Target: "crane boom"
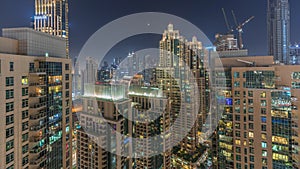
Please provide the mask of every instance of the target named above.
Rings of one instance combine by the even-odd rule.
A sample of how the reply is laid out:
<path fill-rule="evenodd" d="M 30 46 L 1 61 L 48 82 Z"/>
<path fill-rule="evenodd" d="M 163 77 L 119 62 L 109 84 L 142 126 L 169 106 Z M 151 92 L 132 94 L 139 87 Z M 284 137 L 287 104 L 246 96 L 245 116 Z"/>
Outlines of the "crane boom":
<path fill-rule="evenodd" d="M 228 21 L 227 16 L 223 7 L 222 10 L 224 18 L 227 28 L 229 32 L 231 31 Z"/>
<path fill-rule="evenodd" d="M 236 16 L 233 10 L 232 11 L 231 10 L 232 14 L 236 27 L 238 26 L 238 24 Z"/>

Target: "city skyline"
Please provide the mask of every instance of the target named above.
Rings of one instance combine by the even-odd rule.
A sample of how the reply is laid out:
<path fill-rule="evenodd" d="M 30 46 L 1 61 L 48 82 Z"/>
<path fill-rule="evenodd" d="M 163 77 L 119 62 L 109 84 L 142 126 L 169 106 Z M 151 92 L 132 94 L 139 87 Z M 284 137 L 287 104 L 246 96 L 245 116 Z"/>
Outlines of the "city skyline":
<path fill-rule="evenodd" d="M 251 16 L 256 16 L 252 22 L 245 26 L 244 31 L 245 46 L 249 51 L 250 55 L 267 55 L 267 1 L 256 0 L 240 2 L 236 0 L 228 2 L 215 1 L 205 2 L 189 1 L 186 6 L 183 2 L 173 2 L 174 8 L 168 8 L 168 1 L 162 3 L 157 1 L 153 2 L 146 2 L 130 1 L 130 3 L 124 2 L 117 2 L 121 5 L 115 5 L 115 3 L 110 1 L 100 2 L 93 2 L 85 4 L 75 1 L 69 2 L 70 11 L 83 11 L 81 12 L 70 12 L 70 33 L 77 36 L 71 36 L 70 41 L 71 46 L 70 51 L 70 57 L 78 56 L 79 52 L 86 41 L 94 32 L 109 22 L 122 16 L 139 12 L 152 11 L 163 12 L 173 14 L 188 20 L 197 26 L 208 36 L 211 41 L 214 41 L 215 33 L 226 33 L 226 26 L 221 9 L 222 7 L 226 10 L 229 20 L 231 26 L 235 25 L 231 15 L 231 10 L 235 11 L 238 21 L 241 22 Z M 34 1 L 29 1 L 25 2 L 17 2 L 20 4 L 17 8 L 19 12 L 9 15 L 10 20 L 8 23 L 6 18 L 0 18 L 0 28 L 11 27 L 29 27 L 31 18 L 34 14 Z M 139 41 L 143 37 L 134 37 L 126 40 L 126 45 L 119 44 L 114 48 L 122 50 L 121 52 L 112 52 L 108 53 L 109 58 L 116 55 L 123 57 L 129 52 L 149 47 L 157 47 L 155 42 L 159 40 L 160 36 L 152 36 L 147 36 L 152 41 L 140 45 Z M 291 43 L 300 42 L 300 35 L 296 33 L 300 25 L 296 20 L 300 20 L 296 7 L 300 5 L 300 1 L 290 1 L 291 11 Z M 15 6 L 13 1 L 8 1 L 2 8 L 0 14 L 6 16 Z M 188 12 L 178 7 L 182 5 L 187 7 L 192 11 Z M 194 17 L 198 15 L 205 17 Z M 250 37 L 259 37 L 257 39 Z"/>

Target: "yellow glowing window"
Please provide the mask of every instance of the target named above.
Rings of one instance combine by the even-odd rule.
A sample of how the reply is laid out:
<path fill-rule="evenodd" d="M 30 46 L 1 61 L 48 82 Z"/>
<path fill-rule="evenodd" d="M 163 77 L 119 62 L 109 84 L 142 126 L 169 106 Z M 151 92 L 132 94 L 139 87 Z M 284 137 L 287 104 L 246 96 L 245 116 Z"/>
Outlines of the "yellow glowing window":
<path fill-rule="evenodd" d="M 261 135 L 262 139 L 266 140 L 267 138 L 266 134 L 263 134 Z"/>
<path fill-rule="evenodd" d="M 235 140 L 235 144 L 238 145 L 242 144 L 241 143 L 241 141 L 239 140 Z"/>
<path fill-rule="evenodd" d="M 249 132 L 249 138 L 253 138 L 254 137 L 254 133 L 253 132 Z"/>
<path fill-rule="evenodd" d="M 28 83 L 28 77 L 26 76 L 22 76 L 22 85 L 27 85 Z"/>

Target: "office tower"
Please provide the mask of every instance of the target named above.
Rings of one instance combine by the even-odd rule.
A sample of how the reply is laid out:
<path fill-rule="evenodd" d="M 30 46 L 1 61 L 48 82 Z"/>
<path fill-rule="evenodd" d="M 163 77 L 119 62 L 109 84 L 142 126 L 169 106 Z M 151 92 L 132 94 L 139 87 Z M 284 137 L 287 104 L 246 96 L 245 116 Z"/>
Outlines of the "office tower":
<path fill-rule="evenodd" d="M 243 168 L 245 165 L 248 168 L 299 168 L 298 139 L 298 134 L 299 130 L 298 126 L 299 120 L 297 115 L 299 103 L 297 101 L 299 94 L 299 86 L 298 78 L 299 66 L 295 66 L 273 65 L 273 56 L 257 56 L 255 57 L 246 57 L 222 58 L 223 66 L 225 70 L 225 74 L 219 76 L 219 78 L 227 78 L 227 89 L 223 91 L 225 105 L 218 132 L 218 168 Z"/>
<path fill-rule="evenodd" d="M 290 63 L 294 65 L 300 65 L 300 45 L 298 44 L 294 44 L 296 45 L 292 45 L 289 47 L 290 53 L 290 61 L 291 59 Z"/>
<path fill-rule="evenodd" d="M 131 151 L 130 148 L 131 148 L 129 140 L 126 137 L 132 136 L 132 125 L 126 118 L 131 112 L 131 100 L 125 97 L 125 87 L 122 85 L 101 84 L 101 85 L 90 84 L 85 86 L 85 92 L 82 99 L 83 103 L 83 110 L 79 115 L 79 122 L 81 127 L 78 131 L 77 138 L 77 151 L 78 157 L 77 164 L 78 168 L 101 168 L 106 169 L 108 168 L 115 169 L 132 168 L 132 160 L 125 155 Z"/>
<path fill-rule="evenodd" d="M 290 34 L 290 12 L 289 1 L 287 0 L 268 0 L 267 23 L 268 35 L 267 33 L 268 39 L 268 54 L 274 56 L 274 60 L 277 61 L 287 64 L 289 64 L 289 56 Z"/>
<path fill-rule="evenodd" d="M 196 167 L 196 162 L 203 152 L 203 150 L 199 142 L 202 126 L 205 122 L 207 110 L 206 111 L 208 97 L 205 98 L 206 76 L 204 62 L 204 52 L 201 43 L 194 37 L 192 41 L 188 42 L 184 37 L 180 36 L 179 31 L 173 29 L 173 25 L 169 23 L 168 29 L 164 31 L 162 39 L 160 42 L 160 49 L 159 64 L 156 69 L 156 78 L 155 83 L 172 102 L 171 109 L 171 122 L 173 126 L 172 139 L 174 145 L 178 145 L 174 149 L 172 156 L 173 164 L 173 168 Z M 203 97 L 198 98 L 201 94 Z"/>
<path fill-rule="evenodd" d="M 40 51 L 43 53 L 49 51 L 53 48 L 59 49 L 65 45 L 64 40 L 60 38 L 32 30 L 28 28 L 20 28 L 16 29 L 4 29 L 3 32 L 6 38 L 0 38 L 1 43 L 0 52 L 0 69 L 1 73 L 0 82 L 2 87 L 0 94 L 3 98 L 0 107 L 1 130 L 0 137 L 0 151 L 4 153 L 0 158 L 1 167 L 6 168 L 27 168 L 31 169 L 46 168 L 72 168 L 72 137 L 71 133 L 72 129 L 72 119 L 70 110 L 71 104 L 71 90 L 72 86 L 71 71 L 71 60 L 65 58 L 65 55 L 53 57 L 49 54 L 48 56 L 39 56 L 40 53 L 34 54 L 34 51 Z M 35 49 L 30 43 L 37 41 L 43 44 L 37 44 Z M 31 36 L 22 36 L 21 32 L 25 34 Z M 13 39 L 7 38 L 9 36 L 13 36 Z"/>
<path fill-rule="evenodd" d="M 129 91 L 129 96 L 131 100 L 132 104 L 132 110 L 133 132 L 134 138 L 143 138 L 141 139 L 137 139 L 133 144 L 133 151 L 135 159 L 134 160 L 135 167 L 133 168 L 142 169 L 146 168 L 151 169 L 155 169 L 160 168 L 167 169 L 171 168 L 171 149 L 172 151 L 171 142 L 171 133 L 170 126 L 171 128 L 170 119 L 171 116 L 170 111 L 170 103 L 168 99 L 163 96 L 162 90 L 154 87 L 147 87 L 139 85 L 131 85 Z"/>
<path fill-rule="evenodd" d="M 68 12 L 69 12 L 68 5 L 68 0 L 35 0 L 35 8 L 34 25 L 34 29 L 43 32 L 56 36 L 60 37 L 65 38 L 66 42 L 66 56 L 69 57 L 69 33 Z"/>
<path fill-rule="evenodd" d="M 233 34 L 228 34 L 224 35 L 220 34 L 216 34 L 215 39 L 216 37 L 215 43 L 214 41 L 214 46 L 215 46 L 217 51 L 218 51 L 219 56 L 222 57 L 247 56 L 248 54 L 248 50 L 246 49 L 240 49 L 238 46 L 238 42 L 236 38 Z"/>
<path fill-rule="evenodd" d="M 82 76 L 83 78 L 82 82 L 85 84 L 94 83 L 96 82 L 97 76 L 98 65 L 95 60 L 95 59 L 91 57 L 87 57 L 86 60 L 86 66 L 83 72 L 83 76 Z"/>

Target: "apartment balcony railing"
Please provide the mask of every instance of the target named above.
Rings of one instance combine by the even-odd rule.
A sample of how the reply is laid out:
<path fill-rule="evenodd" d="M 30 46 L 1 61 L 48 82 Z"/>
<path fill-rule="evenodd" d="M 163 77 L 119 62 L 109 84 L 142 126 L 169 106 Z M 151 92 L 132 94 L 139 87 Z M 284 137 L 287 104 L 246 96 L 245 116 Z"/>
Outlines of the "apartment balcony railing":
<path fill-rule="evenodd" d="M 46 102 L 41 102 L 43 103 L 38 103 L 30 105 L 30 108 L 34 109 L 38 109 L 46 107 Z"/>
<path fill-rule="evenodd" d="M 45 118 L 46 114 L 46 112 L 39 112 L 39 114 L 34 115 L 30 115 L 30 120 L 39 120 L 43 118 Z"/>
<path fill-rule="evenodd" d="M 40 68 L 34 68 L 36 69 L 31 69 L 30 68 L 29 73 L 34 74 L 46 74 L 46 69 Z"/>
<path fill-rule="evenodd" d="M 32 97 L 43 97 L 47 95 L 44 93 L 30 93 L 29 96 Z"/>
<path fill-rule="evenodd" d="M 47 159 L 48 158 L 45 158 L 46 155 L 45 154 L 40 156 L 39 156 L 36 158 L 30 161 L 30 165 L 38 165 L 43 161 Z"/>

